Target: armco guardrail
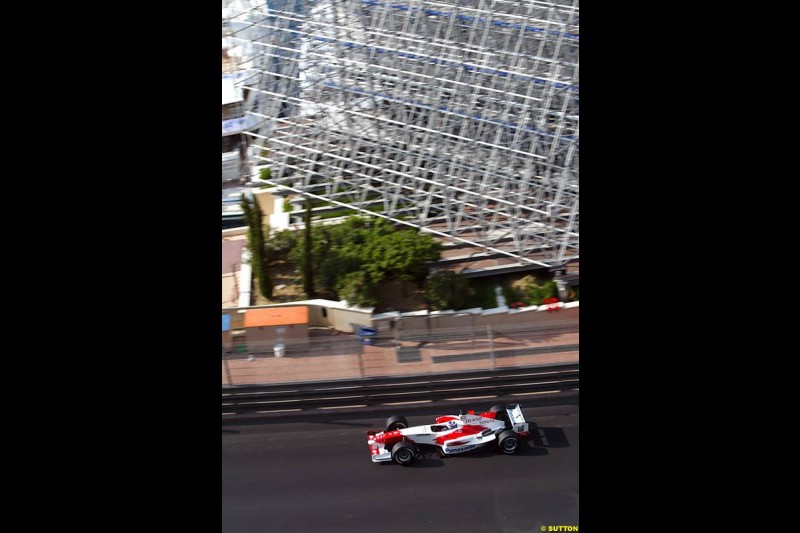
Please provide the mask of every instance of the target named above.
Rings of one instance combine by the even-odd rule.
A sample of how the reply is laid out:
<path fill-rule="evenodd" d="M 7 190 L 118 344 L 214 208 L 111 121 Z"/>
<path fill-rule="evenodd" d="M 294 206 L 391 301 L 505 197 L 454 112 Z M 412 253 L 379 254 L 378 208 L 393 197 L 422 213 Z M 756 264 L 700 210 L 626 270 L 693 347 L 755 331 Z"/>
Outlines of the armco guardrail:
<path fill-rule="evenodd" d="M 372 378 L 323 382 L 232 386 L 222 386 L 222 414 L 253 413 L 286 410 L 299 410 L 362 405 L 367 406 L 396 402 L 432 401 L 494 395 L 498 396 L 553 391 L 576 390 L 579 386 L 579 363 L 503 368 L 485 371 L 466 371 L 455 373 Z"/>

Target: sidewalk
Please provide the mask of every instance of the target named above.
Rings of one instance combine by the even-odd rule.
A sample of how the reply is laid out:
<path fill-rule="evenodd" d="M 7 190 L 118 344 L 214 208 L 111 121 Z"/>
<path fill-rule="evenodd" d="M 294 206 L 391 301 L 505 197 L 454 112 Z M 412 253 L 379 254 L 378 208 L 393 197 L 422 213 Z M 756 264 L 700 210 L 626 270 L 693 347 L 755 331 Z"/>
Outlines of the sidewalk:
<path fill-rule="evenodd" d="M 275 357 L 269 353 L 256 354 L 252 361 L 244 354 L 232 356 L 222 362 L 222 385 L 305 382 L 404 375 L 415 375 L 554 363 L 579 362 L 578 329 L 577 323 L 574 331 L 550 335 L 538 335 L 534 332 L 509 336 L 497 336 L 490 341 L 484 338 L 433 342 L 421 342 L 384 340 L 378 345 L 354 346 L 351 336 L 347 335 L 349 342 L 341 343 L 342 336 L 331 338 L 333 355 L 293 356 Z M 342 353 L 340 347 L 346 343 L 352 353 Z"/>

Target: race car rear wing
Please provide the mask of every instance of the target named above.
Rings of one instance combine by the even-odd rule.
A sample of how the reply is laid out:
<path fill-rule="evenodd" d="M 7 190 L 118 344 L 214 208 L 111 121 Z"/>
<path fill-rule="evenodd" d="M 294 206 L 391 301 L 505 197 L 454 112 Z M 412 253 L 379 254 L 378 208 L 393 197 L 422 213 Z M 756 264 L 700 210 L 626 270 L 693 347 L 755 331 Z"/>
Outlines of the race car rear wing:
<path fill-rule="evenodd" d="M 528 435 L 529 425 L 525 420 L 525 419 L 521 409 L 521 405 L 517 404 L 513 405 L 509 405 L 506 409 L 512 426 L 512 430 L 523 436 Z"/>

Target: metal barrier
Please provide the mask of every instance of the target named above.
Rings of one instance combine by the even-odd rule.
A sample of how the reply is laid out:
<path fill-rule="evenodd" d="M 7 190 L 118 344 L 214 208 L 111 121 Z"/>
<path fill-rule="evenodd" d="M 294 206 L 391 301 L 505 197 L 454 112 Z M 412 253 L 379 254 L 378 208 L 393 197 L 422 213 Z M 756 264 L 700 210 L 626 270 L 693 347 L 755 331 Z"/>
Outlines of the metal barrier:
<path fill-rule="evenodd" d="M 578 363 L 495 369 L 488 371 L 468 371 L 453 373 L 343 380 L 312 383 L 291 383 L 260 385 L 222 386 L 222 414 L 233 414 L 293 410 L 302 410 L 334 407 L 379 405 L 396 402 L 433 401 L 484 396 L 500 397 L 541 392 L 575 390 L 579 389 L 579 367 Z"/>

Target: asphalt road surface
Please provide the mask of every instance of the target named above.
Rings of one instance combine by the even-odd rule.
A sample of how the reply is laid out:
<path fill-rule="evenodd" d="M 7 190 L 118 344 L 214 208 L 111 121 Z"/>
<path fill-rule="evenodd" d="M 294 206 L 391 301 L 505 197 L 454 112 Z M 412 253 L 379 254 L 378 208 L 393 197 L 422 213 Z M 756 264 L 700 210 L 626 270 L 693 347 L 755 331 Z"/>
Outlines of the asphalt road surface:
<path fill-rule="evenodd" d="M 565 405 L 522 409 L 533 433 L 517 455 L 503 456 L 496 449 L 441 459 L 437 453 L 410 466 L 371 463 L 365 430 L 383 428 L 386 417 L 371 415 L 309 420 L 285 420 L 222 426 L 222 533 L 297 532 L 415 532 L 419 531 L 498 532 L 541 532 L 543 526 L 578 526 L 578 490 L 579 406 Z M 396 414 L 405 414 L 411 426 L 433 422 L 434 414 L 450 414 L 451 408 L 444 412 L 406 413 L 400 408 Z M 479 411 L 492 405 L 482 403 L 469 406 Z"/>

